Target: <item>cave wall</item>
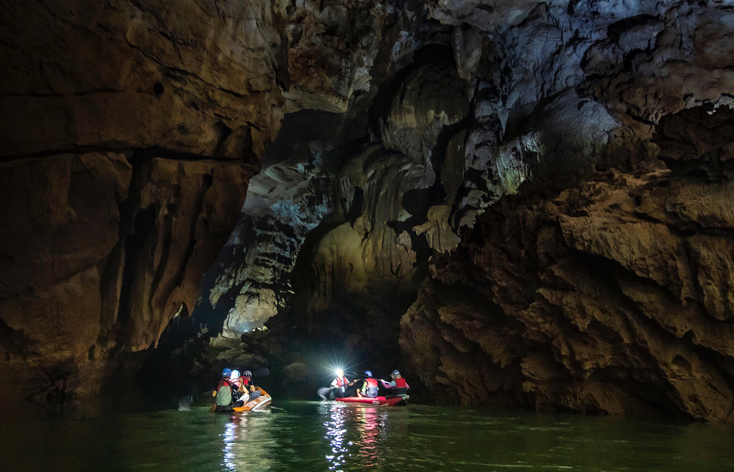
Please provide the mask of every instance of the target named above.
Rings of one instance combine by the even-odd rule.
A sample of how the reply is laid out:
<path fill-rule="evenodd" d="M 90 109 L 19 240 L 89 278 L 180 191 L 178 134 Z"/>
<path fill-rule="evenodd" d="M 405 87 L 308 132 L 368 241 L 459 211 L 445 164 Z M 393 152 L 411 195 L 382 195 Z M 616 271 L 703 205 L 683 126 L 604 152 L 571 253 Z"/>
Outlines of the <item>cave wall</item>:
<path fill-rule="evenodd" d="M 284 161 L 266 168 L 250 182 L 246 204 L 229 241 L 221 251 L 218 262 L 206 274 L 214 280 L 204 284 L 203 296 L 196 313 L 209 330 L 211 322 L 224 318 L 221 333 L 223 338 L 238 339 L 241 334 L 261 327 L 283 307 L 292 289 L 290 275 L 307 234 L 319 225 L 324 218 L 332 212 L 335 205 L 332 187 L 332 176 L 320 162 L 314 160 L 309 148 L 304 156 L 297 152 Z M 209 308 L 220 316 L 208 317 L 205 314 Z"/>
<path fill-rule="evenodd" d="M 250 178 L 257 172 L 267 144 L 274 141 L 286 112 L 303 108 L 342 110 L 355 93 L 363 90 L 377 46 L 354 38 L 380 35 L 382 14 L 376 2 L 347 2 L 323 6 L 317 2 L 221 1 L 180 2 L 171 0 L 98 2 L 87 0 L 33 2 L 10 0 L 0 5 L 0 56 L 5 64 L 0 95 L 0 172 L 2 203 L 0 210 L 0 369 L 3 401 L 21 397 L 42 399 L 50 390 L 82 395 L 99 391 L 104 375 L 118 359 L 153 346 L 173 316 L 189 314 L 197 301 L 200 277 L 215 260 L 240 215 Z"/>
<path fill-rule="evenodd" d="M 330 176 L 336 198 L 333 213 L 305 236 L 295 267 L 292 256 L 282 274 L 292 274 L 292 308 L 284 303 L 270 313 L 293 314 L 316 337 L 330 335 L 353 347 L 391 338 L 397 329 L 396 307 L 413 297 L 418 283 L 429 274 L 415 304 L 401 320 L 402 358 L 438 400 L 474 404 L 496 403 L 619 414 L 655 411 L 707 419 L 730 419 L 726 348 L 713 353 L 700 348 L 678 324 L 709 326 L 703 314 L 692 323 L 689 299 L 712 306 L 727 306 L 726 275 L 715 282 L 683 282 L 685 269 L 662 259 L 680 259 L 692 240 L 651 248 L 665 227 L 684 232 L 671 238 L 688 238 L 691 231 L 710 235 L 669 214 L 642 215 L 638 207 L 670 210 L 673 201 L 697 200 L 725 184 L 721 176 L 701 184 L 693 174 L 660 157 L 661 119 L 704 104 L 729 107 L 734 76 L 730 72 L 732 11 L 724 2 L 555 2 L 433 1 L 392 5 L 399 34 L 384 37 L 392 70 L 369 103 L 369 143 L 345 158 Z M 641 307 L 640 297 L 660 298 L 669 291 L 674 296 L 663 334 L 648 326 L 655 316 Z M 729 259 L 729 243 L 720 238 L 703 241 L 711 258 Z M 684 148 L 689 161 L 706 160 L 698 143 Z M 643 263 L 629 252 L 645 246 L 657 260 Z M 451 48 L 451 61 L 427 60 L 420 51 L 436 56 L 441 48 Z M 648 191 L 654 185 L 670 188 L 670 203 Z M 558 273 L 566 285 L 546 274 L 549 266 Z M 579 213 L 599 212 L 582 224 Z M 682 120 L 703 123 L 701 118 L 683 114 Z M 706 308 L 717 321 L 722 309 Z M 594 234 L 598 221 L 610 228 Z M 708 292 L 708 302 L 692 293 Z M 711 344 L 726 345 L 726 335 Z M 719 192 L 718 208 L 728 194 Z M 632 294 L 635 283 L 647 287 Z M 499 253 L 488 262 L 484 253 Z M 634 264 L 654 264 L 645 270 Z"/>
<path fill-rule="evenodd" d="M 657 156 L 662 144 L 651 140 L 656 127 L 679 112 L 704 105 L 729 106 L 734 85 L 731 7 L 725 1 L 494 1 L 215 1 L 93 2 L 89 0 L 29 2 L 10 0 L 0 5 L 0 54 L 11 72 L 1 77 L 0 188 L 0 374 L 23 396 L 40 396 L 59 386 L 82 393 L 98 390 L 101 372 L 117 359 L 154 346 L 171 319 L 190 314 L 194 306 L 221 311 L 224 336 L 232 339 L 280 314 L 312 336 L 335 334 L 349 344 L 373 347 L 375 357 L 400 334 L 403 359 L 438 396 L 448 381 L 459 385 L 461 403 L 516 402 L 542 407 L 623 413 L 650 405 L 698 418 L 728 418 L 708 392 L 697 391 L 688 396 L 644 371 L 666 356 L 649 352 L 635 382 L 620 381 L 605 403 L 593 386 L 587 394 L 571 393 L 587 370 L 566 368 L 563 353 L 550 358 L 544 341 L 530 341 L 519 308 L 508 309 L 490 292 L 494 266 L 474 270 L 465 285 L 479 288 L 493 324 L 511 324 L 522 347 L 477 343 L 444 326 L 452 310 L 476 294 L 447 299 L 441 284 L 473 264 L 468 247 L 491 249 L 497 229 L 525 212 L 532 221 L 580 217 L 597 203 L 620 243 L 610 248 L 610 234 L 593 235 L 593 223 L 576 220 L 555 232 L 530 237 L 528 252 L 549 243 L 560 271 L 574 256 L 578 266 L 596 261 L 606 270 L 618 266 L 673 293 L 684 307 L 693 299 L 718 321 L 726 321 L 728 289 L 723 281 L 686 283 L 683 266 L 636 272 L 637 254 L 627 261 L 623 245 L 658 239 L 661 226 L 633 241 L 624 225 L 640 219 L 684 232 L 672 238 L 690 238 L 690 231 L 725 235 L 702 242 L 712 254 L 729 254 L 726 230 L 678 229 L 687 220 L 643 190 L 653 181 L 679 189 L 678 207 L 705 200 L 726 180 L 707 166 L 694 172 Z M 279 131 L 286 116 L 317 111 L 332 116 L 311 137 Z M 620 192 L 626 185 L 635 196 L 631 205 L 666 208 L 651 216 L 609 202 L 594 192 Z M 530 374 L 564 366 L 556 383 L 525 379 L 521 366 L 536 363 Z M 522 292 L 536 289 L 545 261 L 515 281 Z M 707 369 L 715 362 L 684 353 L 677 368 Z M 630 302 L 643 311 L 629 286 L 613 323 L 619 323 Z M 597 282 L 612 295 L 597 295 L 601 303 L 617 304 L 616 284 Z M 705 161 L 698 140 L 678 160 Z M 266 150 L 278 147 L 278 139 L 299 145 L 282 149 L 271 163 Z M 465 375 L 480 364 L 486 386 Z M 571 199 L 552 212 L 542 200 Z M 711 205 L 721 207 L 728 194 L 720 188 Z M 428 274 L 417 302 L 398 323 Z M 526 221 L 521 233 L 535 235 L 536 227 Z M 590 208 L 570 210 L 581 197 Z M 202 273 L 214 262 L 198 296 Z M 628 363 L 632 353 L 612 356 Z M 611 388 L 607 370 L 600 385 Z M 685 123 L 706 120 L 680 115 Z M 253 179 L 265 158 L 265 172 Z M 669 135 L 680 145 L 683 133 Z M 704 172 L 710 180 L 694 185 Z M 655 393 L 639 396 L 651 384 Z"/>
<path fill-rule="evenodd" d="M 665 166 L 627 173 L 614 169 L 589 176 L 579 188 L 564 190 L 546 197 L 508 197 L 479 217 L 474 231 L 465 237 L 455 254 L 435 258 L 417 301 L 402 319 L 401 344 L 414 370 L 438 398 L 468 404 L 496 403 L 529 404 L 539 409 L 618 414 L 672 414 L 698 419 L 731 421 L 734 381 L 731 315 L 734 298 L 732 228 L 732 126 L 734 114 L 728 107 L 717 109 L 699 107 L 662 118 L 654 139 Z"/>
<path fill-rule="evenodd" d="M 491 163 L 480 177 L 491 185 L 476 199 L 467 194 L 468 208 L 486 209 L 452 255 L 434 256 L 417 300 L 401 320 L 401 344 L 405 361 L 438 401 L 468 404 L 529 405 L 539 409 L 618 414 L 667 414 L 707 420 L 731 420 L 731 373 L 726 308 L 729 297 L 731 248 L 720 207 L 729 203 L 728 138 L 732 77 L 727 71 L 732 45 L 725 31 L 730 30 L 731 12 L 723 3 L 581 2 L 536 5 L 525 15 L 517 3 L 480 10 L 459 1 L 434 4 L 431 14 L 448 22 L 460 19 L 487 33 L 487 18 L 499 14 L 507 28 L 496 31 L 495 75 L 488 76 L 479 60 L 475 70 L 488 81 L 474 112 L 478 122 L 465 142 L 467 163 Z M 681 111 L 706 104 L 723 107 L 715 113 L 711 107 Z M 501 183 L 500 192 L 493 191 L 491 183 Z"/>
<path fill-rule="evenodd" d="M 279 139 L 297 142 L 288 152 L 291 157 L 267 168 L 253 180 L 241 222 L 211 272 L 214 283 L 204 285 L 204 296 L 195 315 L 212 320 L 211 312 L 226 312 L 221 338 L 236 340 L 244 333 L 261 327 L 273 316 L 285 317 L 317 338 L 332 335 L 336 339 L 349 338 L 350 348 L 363 348 L 381 339 L 372 349 L 372 357 L 388 345 L 397 353 L 398 320 L 412 302 L 425 275 L 426 262 L 433 251 L 450 251 L 459 241 L 448 219 L 458 186 L 454 184 L 447 196 L 439 177 L 454 126 L 468 118 L 470 86 L 457 75 L 450 48 L 436 46 L 390 77 L 362 113 L 377 116 L 371 123 L 365 122 L 360 133 L 336 132 L 353 125 L 347 113 L 341 120 L 309 115 L 305 119 L 331 119 L 333 126 L 303 134 L 309 124 L 301 122 L 301 141 L 284 130 Z M 289 114 L 285 120 L 303 120 Z M 232 343 L 221 343 L 229 349 Z"/>
<path fill-rule="evenodd" d="M 368 39 L 382 42 L 379 51 L 390 51 L 387 57 L 376 55 L 378 68 L 390 71 L 386 76 L 374 76 L 366 102 L 352 103 L 346 113 L 370 113 L 368 136 L 370 144 L 400 155 L 378 165 L 399 173 L 401 164 L 422 175 L 423 182 L 400 183 L 402 190 L 380 196 L 380 204 L 364 210 L 364 218 L 341 216 L 340 237 L 372 238 L 371 249 L 360 250 L 336 265 L 381 267 L 380 256 L 392 266 L 391 286 L 401 285 L 404 271 L 416 270 L 433 253 L 452 249 L 463 226 L 472 226 L 475 216 L 507 194 L 516 193 L 524 183 L 570 185 L 598 167 L 633 164 L 639 143 L 649 139 L 657 119 L 667 113 L 710 101 L 726 103 L 731 77 L 725 66 L 731 45 L 721 31 L 726 30 L 729 12 L 716 2 L 694 8 L 678 1 L 659 6 L 651 2 L 525 2 L 403 2 L 388 5 L 390 31 Z M 360 157 L 361 150 L 355 151 L 330 171 L 334 190 L 349 207 L 353 187 L 369 200 L 364 177 L 352 179 L 348 172 L 377 176 Z M 334 282 L 343 283 L 343 272 L 323 273 L 314 266 L 311 277 L 314 287 L 307 291 L 329 291 Z M 431 189 L 408 200 L 421 200 L 418 204 L 396 200 L 402 191 Z M 327 306 L 331 295 L 315 293 L 319 306 Z M 335 143 L 323 132 L 312 137 L 312 141 Z M 334 211 L 346 216 L 353 209 L 336 206 Z M 377 280 L 387 273 L 384 267 L 373 271 Z M 325 247 L 339 240 L 333 232 Z M 396 183 L 382 182 L 390 193 Z M 310 293 L 298 305 L 309 304 Z M 290 262 L 281 272 L 291 273 Z M 392 213 L 386 220 L 377 213 Z M 426 247 L 421 256 L 410 255 Z M 450 50 L 447 61 L 439 56 Z"/>
<path fill-rule="evenodd" d="M 253 207 L 245 206 L 238 227 L 202 286 L 202 301 L 196 313 L 209 320 L 226 311 L 222 336 L 235 340 L 246 331 L 261 327 L 269 318 L 286 310 L 318 330 L 324 313 L 333 313 L 332 300 L 386 289 L 391 293 L 414 293 L 425 276 L 425 263 L 433 245 L 445 251 L 459 242 L 448 222 L 449 211 L 434 188 L 443 156 L 431 162 L 430 149 L 448 146 L 440 132 L 468 116 L 470 86 L 457 75 L 448 41 L 450 28 L 423 27 L 417 20 L 416 5 L 403 5 L 400 9 L 388 7 L 387 27 L 378 36 L 361 34 L 359 42 L 375 42 L 376 54 L 371 75 L 343 112 L 329 116 L 289 111 L 285 119 L 299 125 L 282 133 L 269 152 L 280 155 L 253 180 Z M 311 243 L 304 254 L 299 253 L 308 235 L 315 231 L 325 239 Z M 395 322 L 411 301 L 407 299 L 391 316 Z M 418 38 L 408 44 L 401 43 L 408 30 Z M 437 56 L 419 49 L 425 45 L 436 45 Z M 332 251 L 345 252 L 344 257 L 335 255 L 336 265 L 327 260 Z M 385 110 L 375 108 L 374 103 L 387 103 Z M 315 125 L 308 121 L 326 121 L 328 126 Z M 413 110 L 416 101 L 423 101 L 423 106 Z M 440 206 L 429 212 L 432 201 Z M 323 111 L 334 112 L 332 107 L 320 107 Z M 368 295 L 359 311 L 367 305 Z M 387 292 L 379 297 L 388 300 Z"/>

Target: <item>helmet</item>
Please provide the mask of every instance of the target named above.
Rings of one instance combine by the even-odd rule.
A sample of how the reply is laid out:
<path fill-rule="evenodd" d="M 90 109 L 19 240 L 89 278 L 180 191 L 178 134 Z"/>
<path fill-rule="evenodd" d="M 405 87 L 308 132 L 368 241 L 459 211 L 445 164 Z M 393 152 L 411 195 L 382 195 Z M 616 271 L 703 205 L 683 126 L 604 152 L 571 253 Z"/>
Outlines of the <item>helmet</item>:
<path fill-rule="evenodd" d="M 246 370 L 245 372 L 244 370 L 243 376 L 246 377 L 252 377 L 252 373 L 248 370 Z"/>
<path fill-rule="evenodd" d="M 227 368 L 225 368 L 222 373 L 222 377 L 225 378 L 227 378 L 231 377 L 232 372 L 231 369 Z"/>
<path fill-rule="evenodd" d="M 364 374 L 368 376 L 368 377 L 372 377 L 372 372 L 370 371 L 364 371 Z"/>
<path fill-rule="evenodd" d="M 240 372 L 237 370 L 233 370 L 231 373 L 231 379 L 235 380 L 239 379 L 240 375 Z"/>
<path fill-rule="evenodd" d="M 391 375 L 394 377 L 397 376 L 401 375 L 399 374 L 401 373 L 397 370 L 394 370 Z"/>

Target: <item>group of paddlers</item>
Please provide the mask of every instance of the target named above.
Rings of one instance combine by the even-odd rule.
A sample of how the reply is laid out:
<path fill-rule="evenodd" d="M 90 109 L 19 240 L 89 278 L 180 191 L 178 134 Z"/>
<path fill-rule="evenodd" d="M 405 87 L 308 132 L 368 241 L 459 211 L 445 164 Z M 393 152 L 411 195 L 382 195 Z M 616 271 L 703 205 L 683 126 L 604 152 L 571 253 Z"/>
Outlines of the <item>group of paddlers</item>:
<path fill-rule="evenodd" d="M 222 379 L 211 395 L 216 398 L 216 411 L 228 411 L 235 407 L 241 407 L 246 403 L 259 397 L 261 393 L 253 381 L 251 372 L 246 370 L 242 374 L 237 370 L 232 370 L 226 367 L 222 373 Z"/>
<path fill-rule="evenodd" d="M 331 383 L 331 386 L 319 389 L 318 394 L 324 400 L 332 400 L 338 398 L 356 397 L 363 398 L 378 398 L 380 385 L 389 392 L 389 396 L 406 396 L 409 386 L 398 370 L 394 370 L 391 375 L 391 380 L 375 379 L 371 371 L 364 371 L 364 377 L 349 381 L 342 369 L 337 369 L 335 377 Z"/>
<path fill-rule="evenodd" d="M 324 400 L 347 399 L 376 399 L 380 394 L 380 386 L 388 392 L 385 398 L 402 397 L 407 403 L 409 386 L 398 370 L 394 370 L 391 374 L 391 380 L 375 379 L 371 371 L 364 371 L 364 376 L 350 381 L 341 369 L 337 369 L 336 374 L 329 387 L 319 389 L 318 394 Z M 241 407 L 261 396 L 261 391 L 253 381 L 251 372 L 246 370 L 242 374 L 237 370 L 226 368 L 222 372 L 222 378 L 212 394 L 216 399 L 215 411 L 230 411 L 234 408 Z"/>

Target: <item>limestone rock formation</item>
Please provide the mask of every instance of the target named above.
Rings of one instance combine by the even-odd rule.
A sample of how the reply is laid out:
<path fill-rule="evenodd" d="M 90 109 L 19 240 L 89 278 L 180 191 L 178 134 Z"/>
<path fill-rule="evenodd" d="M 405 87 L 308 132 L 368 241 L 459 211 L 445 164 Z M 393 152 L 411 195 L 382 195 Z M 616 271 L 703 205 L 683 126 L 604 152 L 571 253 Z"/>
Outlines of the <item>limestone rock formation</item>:
<path fill-rule="evenodd" d="M 232 338 L 259 327 L 278 313 L 294 313 L 293 323 L 303 323 L 313 333 L 321 330 L 329 317 L 348 312 L 356 325 L 368 318 L 377 326 L 390 319 L 384 328 L 396 347 L 397 321 L 425 276 L 425 264 L 432 251 L 447 252 L 459 242 L 449 220 L 459 183 L 452 183 L 447 196 L 440 176 L 451 128 L 466 118 L 469 108 L 467 85 L 459 78 L 446 54 L 447 48 L 441 48 L 441 53 L 403 69 L 397 89 L 388 85 L 382 95 L 388 97 L 387 107 L 374 106 L 370 113 L 376 119 L 370 126 L 379 139 L 363 145 L 364 137 L 344 143 L 338 137 L 350 121 L 335 122 L 332 128 L 314 129 L 310 140 L 287 151 L 293 156 L 268 168 L 253 180 L 242 218 L 228 247 L 220 254 L 220 262 L 212 269 L 216 282 L 205 287 L 211 305 L 203 304 L 197 313 L 211 322 L 210 312 L 227 310 L 222 336 Z M 298 136 L 308 134 L 301 131 L 310 125 L 300 121 Z M 391 307 L 396 296 L 403 301 Z M 464 179 L 462 170 L 454 179 Z"/>
<path fill-rule="evenodd" d="M 311 162 L 297 162 L 297 158 L 269 167 L 251 181 L 247 201 L 231 239 L 220 254 L 220 264 L 215 264 L 213 269 L 216 279 L 206 302 L 211 304 L 212 309 L 227 310 L 222 333 L 223 337 L 238 338 L 241 334 L 261 327 L 283 307 L 287 298 L 292 292 L 290 275 L 307 234 L 316 227 L 332 211 L 334 206 L 329 175 L 318 165 Z"/>
<path fill-rule="evenodd" d="M 379 3 L 345 2 L 324 5 L 317 2 L 215 1 L 182 2 L 173 0 L 96 2 L 89 0 L 34 2 L 11 0 L 0 5 L 0 56 L 7 67 L 0 81 L 0 161 L 3 203 L 0 215 L 0 375 L 4 385 L 3 396 L 42 398 L 51 388 L 82 394 L 100 390 L 103 371 L 114 365 L 120 354 L 139 352 L 153 346 L 173 316 L 190 314 L 197 299 L 199 281 L 229 236 L 243 205 L 248 181 L 258 169 L 267 144 L 275 139 L 286 111 L 302 108 L 343 109 L 355 93 L 367 89 L 385 14 Z"/>
<path fill-rule="evenodd" d="M 455 254 L 435 258 L 417 302 L 402 319 L 401 344 L 415 372 L 439 399 L 455 399 L 464 404 L 514 402 L 542 409 L 565 409 L 616 414 L 642 414 L 658 411 L 709 420 L 734 420 L 734 358 L 731 320 L 734 297 L 734 245 L 731 207 L 733 111 L 697 108 L 664 118 L 654 141 L 660 148 L 659 157 L 668 165 L 628 174 L 614 170 L 592 175 L 580 188 L 561 191 L 546 199 L 513 197 L 506 198 L 479 217 L 473 233 L 466 236 Z"/>
<path fill-rule="evenodd" d="M 458 263 L 448 254 L 471 227 L 479 214 L 489 210 L 500 224 L 514 215 L 494 206 L 507 205 L 514 193 L 542 208 L 541 200 L 607 171 L 628 180 L 618 185 L 637 189 L 663 171 L 650 137 L 661 118 L 705 103 L 729 104 L 732 75 L 727 65 L 733 47 L 727 36 L 731 12 L 719 3 L 555 1 L 390 2 L 382 22 L 396 29 L 378 36 L 370 26 L 364 41 L 380 41 L 372 71 L 385 68 L 376 94 L 374 80 L 370 88 L 372 95 L 353 93 L 351 103 L 323 108 L 357 113 L 369 109 L 369 132 L 329 167 L 327 185 L 335 201 L 328 217 L 306 206 L 302 212 L 307 225 L 295 224 L 295 245 L 247 265 L 227 264 L 222 280 L 232 280 L 232 274 L 277 273 L 280 280 L 291 279 L 263 297 L 240 287 L 258 287 L 257 277 L 248 276 L 235 291 L 248 294 L 248 301 L 267 299 L 267 311 L 248 314 L 247 304 L 229 313 L 226 323 L 279 316 L 275 326 L 301 326 L 314 338 L 341 339 L 369 356 L 385 357 L 394 339 L 399 308 L 407 306 L 428 270 L 443 274 L 439 267 Z M 563 226 L 564 244 L 573 250 L 613 259 L 630 247 L 665 238 L 658 227 L 636 233 L 637 225 L 616 227 L 620 241 L 616 247 L 602 248 L 590 237 L 597 230 L 590 221 L 586 226 Z M 411 330 L 432 332 L 443 315 L 451 319 L 452 305 L 462 305 L 481 282 L 445 301 L 424 292 L 416 306 L 434 314 L 433 302 L 440 305 L 440 316 L 415 315 L 415 324 L 403 334 L 406 359 L 422 369 L 420 350 L 433 353 L 434 338 L 412 339 Z M 475 352 L 461 335 L 439 328 L 442 337 L 467 356 L 461 359 L 448 350 L 435 354 L 427 371 L 434 375 L 437 363 L 462 369 Z M 534 405 L 594 411 L 591 404 L 546 392 L 546 399 L 533 400 Z M 501 371 L 488 364 L 482 373 L 492 373 L 488 391 L 499 392 L 497 385 L 519 381 L 517 371 Z M 463 376 L 464 403 L 483 403 L 500 397 L 483 393 Z M 598 407 L 598 411 L 625 413 L 646 408 L 633 391 L 623 405 Z M 671 274 L 683 269 L 666 266 L 641 275 L 661 284 L 674 284 Z M 676 205 L 689 207 L 709 192 L 690 185 Z M 525 359 L 526 364 L 556 368 L 547 357 L 539 354 Z M 708 288 L 710 305 L 723 306 L 720 289 Z M 510 339 L 492 353 L 498 358 L 511 357 Z M 442 399 L 441 382 L 448 381 L 439 375 L 437 381 L 423 380 Z M 529 402 L 527 394 L 511 391 L 503 401 Z M 492 240 L 485 223 L 471 238 Z M 630 255 L 629 266 L 636 266 L 640 255 Z M 470 330 L 479 337 L 484 327 L 478 324 Z M 692 417 L 712 417 L 716 415 L 685 412 Z M 474 309 L 485 310 L 486 296 Z M 665 403 L 666 411 L 682 410 Z M 286 178 L 285 186 L 298 186 Z M 267 238 L 277 240 L 277 231 Z"/>
<path fill-rule="evenodd" d="M 202 329 L 241 359 L 248 355 L 238 336 L 270 322 L 277 335 L 336 340 L 371 359 L 397 364 L 399 322 L 428 276 L 417 302 L 402 320 L 404 358 L 440 400 L 447 398 L 446 382 L 457 383 L 461 403 L 518 402 L 538 407 L 627 413 L 655 408 L 695 418 L 731 419 L 728 324 L 732 312 L 730 167 L 727 121 L 734 88 L 732 9 L 723 1 L 478 0 L 186 1 L 79 0 L 35 2 L 8 0 L 0 5 L 0 56 L 9 69 L 0 79 L 0 379 L 19 388 L 2 395 L 39 397 L 56 388 L 83 393 L 98 390 L 103 369 L 136 365 L 173 319 L 203 315 Z M 292 379 L 306 378 L 303 358 L 283 353 Z"/>

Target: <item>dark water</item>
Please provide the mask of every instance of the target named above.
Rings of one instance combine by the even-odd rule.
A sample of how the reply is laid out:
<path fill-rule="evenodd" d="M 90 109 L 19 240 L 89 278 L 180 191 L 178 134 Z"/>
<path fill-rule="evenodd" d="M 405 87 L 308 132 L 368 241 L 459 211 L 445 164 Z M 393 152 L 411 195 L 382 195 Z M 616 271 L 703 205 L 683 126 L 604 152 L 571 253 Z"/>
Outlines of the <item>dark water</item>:
<path fill-rule="evenodd" d="M 88 419 L 25 420 L 0 423 L 0 471 L 46 470 L 63 471 L 113 471 L 130 470 L 153 471 L 350 471 L 367 469 L 389 471 L 648 471 L 683 472 L 734 471 L 734 426 L 691 424 L 563 415 L 544 415 L 429 406 L 411 406 L 406 408 L 364 407 L 310 402 L 278 403 L 279 409 L 236 416 L 213 414 L 203 407 L 185 411 L 170 410 L 144 414 L 124 414 Z"/>

